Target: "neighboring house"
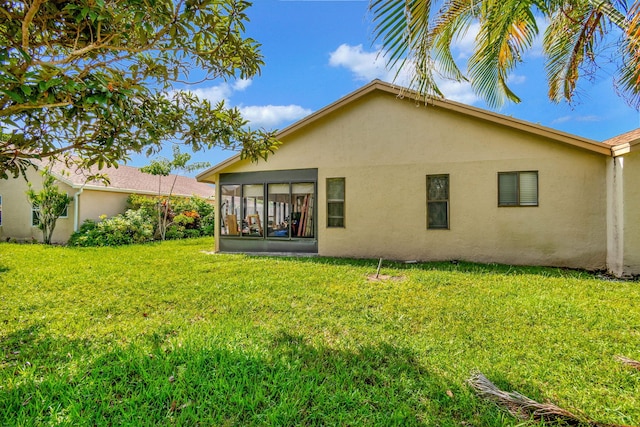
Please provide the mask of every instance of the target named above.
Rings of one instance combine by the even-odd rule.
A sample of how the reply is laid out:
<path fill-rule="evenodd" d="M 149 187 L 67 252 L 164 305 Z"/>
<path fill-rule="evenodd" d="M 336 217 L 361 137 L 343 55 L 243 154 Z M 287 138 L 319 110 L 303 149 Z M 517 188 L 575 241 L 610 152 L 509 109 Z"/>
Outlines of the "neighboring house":
<path fill-rule="evenodd" d="M 123 213 L 127 207 L 127 199 L 132 194 L 148 195 L 169 194 L 175 175 L 163 177 L 142 173 L 138 168 L 122 165 L 117 168 L 105 168 L 98 171 L 96 167 L 89 171 L 70 170 L 61 162 L 55 162 L 52 168 L 52 173 L 56 179 L 58 187 L 74 198 L 65 213 L 57 221 L 52 242 L 61 243 L 66 242 L 72 233 L 87 219 L 97 220 L 103 215 L 110 217 Z M 37 227 L 33 207 L 26 196 L 27 183 L 23 177 L 0 180 L 0 240 L 15 239 L 19 241 L 36 239 L 42 241 L 42 233 Z M 173 191 L 173 195 L 186 197 L 197 196 L 212 200 L 215 190 L 211 185 L 198 182 L 193 178 L 178 176 Z M 29 167 L 27 177 L 36 192 L 42 190 L 42 177 L 39 171 Z M 107 185 L 100 181 L 87 181 L 86 177 L 98 173 L 107 175 L 110 181 Z"/>
<path fill-rule="evenodd" d="M 458 260 L 610 270 L 617 275 L 640 274 L 640 222 L 632 220 L 640 205 L 640 176 L 639 131 L 604 144 L 455 102 L 429 99 L 427 103 L 414 93 L 376 80 L 281 131 L 277 137 L 284 143 L 267 161 L 253 163 L 237 155 L 199 174 L 197 180 L 216 184 L 217 223 L 215 251 L 308 253 L 325 256 L 382 258 L 398 260 Z"/>

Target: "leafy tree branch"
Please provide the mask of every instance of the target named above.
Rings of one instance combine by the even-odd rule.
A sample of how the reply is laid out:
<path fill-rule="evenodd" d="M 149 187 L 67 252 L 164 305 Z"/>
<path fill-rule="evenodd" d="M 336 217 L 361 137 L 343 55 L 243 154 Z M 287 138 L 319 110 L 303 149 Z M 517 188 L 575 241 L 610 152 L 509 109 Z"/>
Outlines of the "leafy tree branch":
<path fill-rule="evenodd" d="M 0 130 L 6 137 L 0 141 L 0 178 L 21 174 L 30 160 L 72 154 L 81 167 L 96 164 L 101 167 L 126 160 L 131 153 L 156 153 L 165 141 L 180 141 L 195 150 L 217 146 L 242 150 L 243 156 L 256 160 L 267 156 L 279 146 L 273 131 L 251 130 L 237 109 L 199 99 L 191 93 L 174 90 L 174 84 L 181 82 L 223 80 L 254 77 L 264 63 L 257 41 L 243 35 L 250 3 L 243 0 L 26 0 L 1 3 L 0 11 Z"/>
<path fill-rule="evenodd" d="M 208 167 L 210 163 L 202 162 L 189 163 L 191 155 L 187 153 L 181 153 L 180 148 L 176 145 L 173 146 L 173 156 L 172 160 L 161 158 L 153 160 L 150 164 L 140 169 L 142 172 L 156 176 L 158 176 L 158 197 L 156 206 L 158 217 L 158 230 L 161 240 L 165 240 L 167 230 L 170 225 L 171 200 L 178 176 L 178 172 L 188 173 Z M 164 199 L 162 196 L 162 177 L 167 177 L 173 173 L 173 179 L 167 195 Z"/>
<path fill-rule="evenodd" d="M 34 212 L 37 218 L 37 225 L 43 234 L 43 242 L 46 244 L 51 244 L 54 230 L 58 219 L 67 209 L 73 198 L 60 190 L 55 183 L 55 179 L 51 174 L 49 170 L 46 169 L 41 172 L 43 179 L 43 188 L 39 191 L 35 191 L 31 183 L 28 184 L 27 198 L 34 208 Z"/>

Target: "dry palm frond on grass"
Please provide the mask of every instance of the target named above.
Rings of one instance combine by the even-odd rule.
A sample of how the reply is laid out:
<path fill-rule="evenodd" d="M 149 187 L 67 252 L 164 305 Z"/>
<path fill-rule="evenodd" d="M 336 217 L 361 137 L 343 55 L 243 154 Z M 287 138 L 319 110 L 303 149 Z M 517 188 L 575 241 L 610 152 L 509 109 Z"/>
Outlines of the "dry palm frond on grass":
<path fill-rule="evenodd" d="M 617 356 L 616 359 L 624 364 L 629 366 L 638 370 L 640 370 L 640 362 L 627 358 L 623 356 Z"/>
<path fill-rule="evenodd" d="M 531 420 L 543 422 L 556 422 L 562 425 L 577 426 L 606 427 L 626 427 L 620 425 L 595 422 L 580 414 L 575 414 L 559 407 L 551 403 L 539 403 L 517 392 L 506 392 L 501 390 L 497 387 L 481 373 L 477 372 L 467 381 L 480 397 L 494 402 L 499 406 L 506 408 L 512 415 L 524 420 Z"/>

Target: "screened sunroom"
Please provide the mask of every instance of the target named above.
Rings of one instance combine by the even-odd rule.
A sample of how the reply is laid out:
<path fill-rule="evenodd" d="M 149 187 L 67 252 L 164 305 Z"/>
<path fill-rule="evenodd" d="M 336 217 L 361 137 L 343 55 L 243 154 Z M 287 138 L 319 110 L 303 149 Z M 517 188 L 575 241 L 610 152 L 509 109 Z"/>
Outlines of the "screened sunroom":
<path fill-rule="evenodd" d="M 288 252 L 317 253 L 317 210 L 316 206 L 317 182 L 317 169 L 292 170 L 221 174 L 218 185 L 219 250 L 229 252 Z"/>

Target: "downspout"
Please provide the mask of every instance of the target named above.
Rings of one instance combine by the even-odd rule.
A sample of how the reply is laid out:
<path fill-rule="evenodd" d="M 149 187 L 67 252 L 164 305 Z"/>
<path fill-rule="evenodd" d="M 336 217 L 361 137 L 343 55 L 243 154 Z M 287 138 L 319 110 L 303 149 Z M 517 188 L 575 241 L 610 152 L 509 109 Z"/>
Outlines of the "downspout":
<path fill-rule="evenodd" d="M 82 193 L 84 189 L 83 185 L 74 195 L 74 232 L 78 231 L 79 229 L 79 198 Z"/>

